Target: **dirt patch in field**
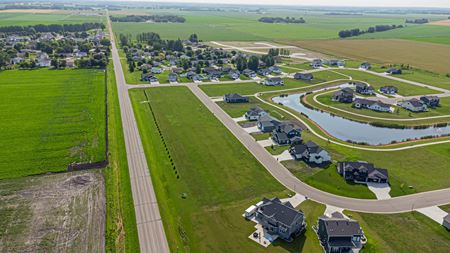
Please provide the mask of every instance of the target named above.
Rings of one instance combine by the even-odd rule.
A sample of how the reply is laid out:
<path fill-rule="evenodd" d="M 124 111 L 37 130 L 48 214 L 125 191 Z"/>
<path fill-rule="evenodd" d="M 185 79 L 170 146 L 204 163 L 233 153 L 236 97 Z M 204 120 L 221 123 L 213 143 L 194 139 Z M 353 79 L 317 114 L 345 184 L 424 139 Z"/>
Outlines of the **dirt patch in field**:
<path fill-rule="evenodd" d="M 105 200 L 104 183 L 102 175 L 98 173 L 81 172 L 42 176 L 0 181 L 0 252 L 104 252 Z"/>
<path fill-rule="evenodd" d="M 429 24 L 435 25 L 446 26 L 450 26 L 450 19 L 446 19 L 448 20 L 443 20 L 432 22 Z"/>
<path fill-rule="evenodd" d="M 375 63 L 388 64 L 408 64 L 414 67 L 444 74 L 449 73 L 450 57 L 450 46 L 439 44 L 396 39 L 371 39 L 363 40 L 351 39 L 339 40 L 320 40 L 306 41 L 288 42 L 290 44 L 331 55 L 335 57 L 345 58 L 357 60 L 363 60 Z"/>
<path fill-rule="evenodd" d="M 49 13 L 60 12 L 61 10 L 43 9 L 8 9 L 6 10 L 0 10 L 0 13 Z"/>

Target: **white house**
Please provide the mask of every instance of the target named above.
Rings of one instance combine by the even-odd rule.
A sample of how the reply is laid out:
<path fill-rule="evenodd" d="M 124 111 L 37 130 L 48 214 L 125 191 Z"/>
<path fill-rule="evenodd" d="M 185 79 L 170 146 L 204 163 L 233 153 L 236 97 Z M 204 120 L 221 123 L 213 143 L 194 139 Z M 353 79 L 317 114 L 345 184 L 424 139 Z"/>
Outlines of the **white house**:
<path fill-rule="evenodd" d="M 427 111 L 427 105 L 421 102 L 420 100 L 416 99 L 412 99 L 401 102 L 399 105 L 401 106 L 401 107 L 413 112 L 423 112 Z"/>

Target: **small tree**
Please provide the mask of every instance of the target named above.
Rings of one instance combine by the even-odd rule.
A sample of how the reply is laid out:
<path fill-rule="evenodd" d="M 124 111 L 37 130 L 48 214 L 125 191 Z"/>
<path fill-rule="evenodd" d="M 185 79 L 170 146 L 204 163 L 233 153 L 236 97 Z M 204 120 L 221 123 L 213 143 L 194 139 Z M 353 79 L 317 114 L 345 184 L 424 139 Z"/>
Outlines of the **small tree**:
<path fill-rule="evenodd" d="M 259 67 L 259 58 L 256 56 L 251 56 L 249 59 L 248 64 L 248 68 L 254 71 L 257 71 Z"/>

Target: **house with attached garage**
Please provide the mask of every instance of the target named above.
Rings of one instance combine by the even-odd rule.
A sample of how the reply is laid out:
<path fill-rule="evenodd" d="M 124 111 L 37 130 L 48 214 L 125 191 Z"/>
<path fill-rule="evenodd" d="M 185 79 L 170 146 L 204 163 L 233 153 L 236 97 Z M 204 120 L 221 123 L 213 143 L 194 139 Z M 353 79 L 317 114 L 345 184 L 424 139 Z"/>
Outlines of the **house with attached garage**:
<path fill-rule="evenodd" d="M 400 74 L 402 74 L 402 70 L 398 68 L 390 68 L 386 73 L 393 75 Z"/>
<path fill-rule="evenodd" d="M 173 83 L 178 81 L 178 75 L 175 73 L 170 73 L 168 76 L 168 81 L 171 83 Z"/>
<path fill-rule="evenodd" d="M 160 68 L 158 67 L 152 67 L 151 70 L 152 73 L 155 74 L 160 74 L 164 71 Z"/>
<path fill-rule="evenodd" d="M 422 96 L 421 98 L 420 96 L 420 101 L 429 107 L 433 107 L 431 108 L 437 107 L 439 106 L 440 100 L 438 96 Z"/>
<path fill-rule="evenodd" d="M 298 80 L 309 81 L 313 80 L 314 77 L 313 76 L 311 73 L 297 73 L 294 75 L 294 79 Z"/>
<path fill-rule="evenodd" d="M 261 131 L 262 132 L 272 132 L 276 127 L 277 126 L 281 124 L 281 122 L 274 118 L 269 115 L 263 115 L 258 119 L 257 126 Z"/>
<path fill-rule="evenodd" d="M 256 78 L 257 76 L 257 75 L 254 71 L 249 69 L 245 69 L 244 71 L 243 69 L 243 74 L 246 76 L 250 78 Z"/>
<path fill-rule="evenodd" d="M 272 78 L 268 78 L 263 81 L 263 84 L 267 86 L 283 86 L 284 84 L 284 80 L 279 77 L 274 77 Z"/>
<path fill-rule="evenodd" d="M 270 75 L 272 72 L 269 68 L 261 68 L 263 69 L 259 69 L 258 72 L 259 75 L 266 76 Z"/>
<path fill-rule="evenodd" d="M 365 99 L 357 99 L 359 98 L 355 99 L 353 106 L 354 107 L 358 109 L 362 109 L 364 108 L 379 112 L 390 112 L 392 111 L 391 106 L 380 101 L 376 101 Z"/>
<path fill-rule="evenodd" d="M 291 144 L 294 140 L 298 142 L 300 137 L 300 142 L 301 140 L 301 128 L 291 123 L 284 122 L 277 126 L 276 126 L 272 133 L 272 140 L 279 145 L 287 145 Z"/>
<path fill-rule="evenodd" d="M 280 74 L 282 73 L 281 69 L 277 66 L 273 66 L 269 67 L 269 69 L 271 72 L 272 73 L 276 74 Z"/>
<path fill-rule="evenodd" d="M 352 89 L 348 88 L 345 88 L 335 92 L 332 96 L 332 101 L 335 101 L 343 103 L 352 103 L 354 98 L 354 92 Z"/>
<path fill-rule="evenodd" d="M 409 100 L 403 101 L 398 104 L 403 108 L 413 112 L 424 112 L 428 110 L 427 107 L 428 106 L 421 101 L 417 99 L 411 99 Z"/>
<path fill-rule="evenodd" d="M 395 95 L 398 91 L 398 89 L 396 87 L 392 86 L 384 86 L 380 88 L 380 92 L 388 95 Z"/>
<path fill-rule="evenodd" d="M 331 161 L 331 157 L 327 151 L 323 149 L 315 143 L 309 140 L 306 144 L 302 144 L 298 143 L 295 144 L 290 147 L 289 152 L 296 160 L 303 160 L 309 163 L 321 164 L 326 163 Z"/>
<path fill-rule="evenodd" d="M 289 202 L 282 202 L 279 198 L 274 198 L 270 199 L 264 198 L 261 204 L 257 207 L 256 211 L 255 216 L 256 221 L 261 225 L 266 232 L 289 242 L 293 240 L 293 238 L 301 234 L 305 230 L 306 226 L 305 218 L 304 213 L 300 211 L 295 209 Z"/>
<path fill-rule="evenodd" d="M 230 94 L 225 94 L 223 98 L 223 100 L 227 103 L 247 103 L 249 102 L 249 98 L 245 96 L 242 96 L 238 94 L 234 93 Z"/>
<path fill-rule="evenodd" d="M 369 85 L 366 83 L 361 82 L 357 82 L 353 85 L 355 85 L 355 89 L 357 93 L 364 95 L 374 95 L 375 93 L 374 88 Z"/>
<path fill-rule="evenodd" d="M 337 162 L 337 172 L 344 177 L 345 181 L 351 181 L 357 183 L 365 183 L 369 182 L 380 183 L 389 183 L 389 177 L 387 169 L 375 168 L 373 164 L 367 162 L 361 161 L 356 162 Z"/>
<path fill-rule="evenodd" d="M 250 110 L 245 113 L 245 118 L 250 121 L 255 121 L 259 119 L 260 117 L 268 115 L 268 113 L 264 110 L 259 107 L 252 107 L 254 108 L 250 108 Z"/>
<path fill-rule="evenodd" d="M 318 218 L 318 223 L 316 229 L 317 234 L 319 238 L 320 242 L 326 253 L 345 253 L 356 252 L 352 250 L 354 250 L 362 248 L 362 244 L 366 241 L 363 231 L 359 224 L 356 220 L 346 218 L 340 213 L 336 212 L 328 216 L 324 215 Z"/>
<path fill-rule="evenodd" d="M 324 63 L 325 64 L 331 66 L 344 67 L 345 65 L 345 61 L 341 60 L 340 60 L 332 59 L 334 60 L 329 60 Z"/>
<path fill-rule="evenodd" d="M 232 70 L 230 71 L 229 71 L 228 75 L 230 79 L 235 80 L 239 79 L 240 77 L 240 72 L 237 70 Z"/>
<path fill-rule="evenodd" d="M 310 64 L 311 67 L 317 69 L 321 67 L 322 67 L 323 63 L 324 62 L 320 59 L 314 59 Z"/>
<path fill-rule="evenodd" d="M 362 64 L 361 62 L 360 69 L 367 70 L 371 69 L 371 64 L 367 62 L 363 62 Z"/>

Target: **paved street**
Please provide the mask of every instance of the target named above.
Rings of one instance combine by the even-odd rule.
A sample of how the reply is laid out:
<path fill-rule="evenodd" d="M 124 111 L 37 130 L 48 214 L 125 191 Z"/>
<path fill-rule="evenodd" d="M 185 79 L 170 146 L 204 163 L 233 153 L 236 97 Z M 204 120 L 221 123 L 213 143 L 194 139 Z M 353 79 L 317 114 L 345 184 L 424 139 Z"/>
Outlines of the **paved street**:
<path fill-rule="evenodd" d="M 160 214 L 145 155 L 134 114 L 120 61 L 118 52 L 114 42 L 114 37 L 108 17 L 108 26 L 112 44 L 112 55 L 117 85 L 124 136 L 126 147 L 127 158 L 136 218 L 141 253 L 164 253 L 169 252 L 169 248 Z"/>
<path fill-rule="evenodd" d="M 294 176 L 265 149 L 260 145 L 242 128 L 201 90 L 197 85 L 188 85 L 189 88 L 199 99 L 236 137 L 255 157 L 278 181 L 291 190 L 323 204 L 331 205 L 349 210 L 372 213 L 391 213 L 406 212 L 420 208 L 450 203 L 450 189 L 446 189 L 403 196 L 380 200 L 369 200 L 348 198 L 331 194 L 314 188 L 302 182 Z"/>

